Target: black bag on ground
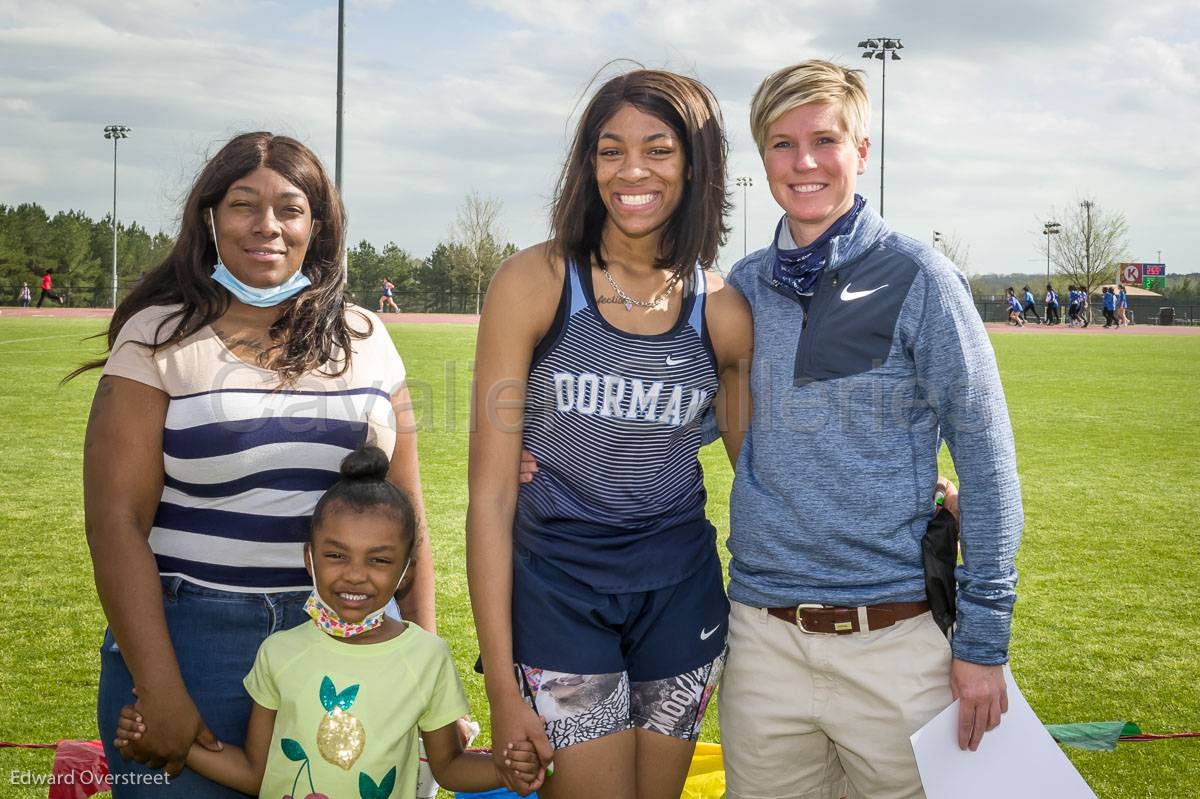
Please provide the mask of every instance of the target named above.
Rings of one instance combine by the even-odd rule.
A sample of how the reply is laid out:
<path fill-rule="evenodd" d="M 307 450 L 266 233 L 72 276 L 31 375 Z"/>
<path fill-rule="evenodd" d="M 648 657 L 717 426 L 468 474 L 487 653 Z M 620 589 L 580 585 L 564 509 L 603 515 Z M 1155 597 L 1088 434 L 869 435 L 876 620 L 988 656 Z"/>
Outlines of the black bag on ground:
<path fill-rule="evenodd" d="M 926 591 L 933 619 L 948 638 L 956 617 L 956 582 L 954 574 L 958 553 L 958 523 L 945 507 L 938 507 L 928 526 L 922 541 L 923 561 Z"/>

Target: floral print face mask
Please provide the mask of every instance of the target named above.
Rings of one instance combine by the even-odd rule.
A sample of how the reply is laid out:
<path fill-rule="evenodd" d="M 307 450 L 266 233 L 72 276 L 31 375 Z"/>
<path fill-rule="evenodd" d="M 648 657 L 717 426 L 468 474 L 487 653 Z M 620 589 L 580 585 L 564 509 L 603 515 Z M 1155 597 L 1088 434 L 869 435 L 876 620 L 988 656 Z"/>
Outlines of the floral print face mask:
<path fill-rule="evenodd" d="M 315 564 L 309 552 L 309 563 L 312 573 L 313 589 L 305 603 L 304 610 L 322 631 L 333 637 L 350 638 L 379 627 L 383 622 L 387 605 L 369 613 L 359 622 L 350 622 L 343 619 L 320 595 L 316 582 Z M 406 562 L 404 569 L 392 594 L 399 588 L 411 563 L 411 556 Z"/>

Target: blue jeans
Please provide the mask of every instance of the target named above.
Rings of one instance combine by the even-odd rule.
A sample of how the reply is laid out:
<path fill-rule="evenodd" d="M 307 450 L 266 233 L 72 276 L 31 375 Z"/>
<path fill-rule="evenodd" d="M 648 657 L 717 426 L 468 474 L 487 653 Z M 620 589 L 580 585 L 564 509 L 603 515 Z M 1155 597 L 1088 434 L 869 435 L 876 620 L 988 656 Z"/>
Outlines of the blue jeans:
<path fill-rule="evenodd" d="M 269 634 L 296 626 L 309 618 L 302 608 L 308 592 L 286 592 L 267 594 L 234 593 L 206 588 L 175 578 L 163 577 L 163 602 L 169 635 L 187 689 L 208 727 L 220 741 L 243 745 L 252 703 L 241 682 L 252 668 L 259 645 Z M 211 782 L 187 768 L 167 785 L 161 783 L 161 770 L 151 770 L 131 760 L 125 761 L 113 745 L 121 707 L 134 702 L 132 677 L 109 629 L 101 649 L 101 668 L 97 706 L 98 726 L 113 779 L 113 799 L 146 799 L 162 797 L 186 797 L 190 799 L 244 799 L 244 794 Z"/>

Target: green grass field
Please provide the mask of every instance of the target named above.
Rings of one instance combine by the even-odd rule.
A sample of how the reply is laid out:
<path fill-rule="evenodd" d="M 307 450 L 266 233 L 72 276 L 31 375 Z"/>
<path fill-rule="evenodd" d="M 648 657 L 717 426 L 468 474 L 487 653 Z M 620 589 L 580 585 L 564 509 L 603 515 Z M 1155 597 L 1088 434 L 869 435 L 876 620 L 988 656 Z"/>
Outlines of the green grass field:
<path fill-rule="evenodd" d="M 1034 708 L 1046 723 L 1130 719 L 1150 732 L 1200 729 L 1200 371 L 1200 337 L 1052 335 L 1028 331 L 993 336 L 1014 423 L 1026 513 L 1012 656 L 1012 669 Z M 0 633 L 0 741 L 38 742 L 95 737 L 94 702 L 103 619 L 94 591 L 83 533 L 81 471 L 82 439 L 95 373 L 60 388 L 58 380 L 100 346 L 83 338 L 102 329 L 101 320 L 28 318 L 0 320 L 0 597 L 5 616 Z M 392 334 L 407 365 L 422 419 L 421 456 L 425 494 L 437 561 L 440 634 L 450 642 L 478 718 L 488 716 L 481 681 L 470 670 L 477 651 L 465 580 L 463 532 L 465 510 L 468 397 L 474 328 L 448 325 L 393 326 Z M 1115 753 L 1068 753 L 1101 799 L 1200 796 L 1200 739 L 1121 745 Z M 11 771 L 49 772 L 50 752 L 0 749 L 0 797 L 45 797 L 46 790 L 10 786 Z M 731 472 L 718 446 L 704 452 L 710 490 L 710 516 L 725 536 Z M 704 739 L 717 740 L 715 713 L 709 713 Z"/>

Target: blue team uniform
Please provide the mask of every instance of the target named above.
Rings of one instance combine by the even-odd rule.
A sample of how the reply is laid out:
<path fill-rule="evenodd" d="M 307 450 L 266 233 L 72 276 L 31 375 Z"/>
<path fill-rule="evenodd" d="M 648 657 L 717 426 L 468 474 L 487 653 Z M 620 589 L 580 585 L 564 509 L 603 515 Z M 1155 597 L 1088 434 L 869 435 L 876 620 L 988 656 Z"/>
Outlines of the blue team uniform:
<path fill-rule="evenodd" d="M 595 304 L 590 271 L 569 263 L 555 323 L 534 352 L 525 401 L 524 446 L 538 460 L 536 479 L 520 488 L 515 516 L 514 653 L 521 663 L 582 674 L 625 669 L 633 680 L 667 677 L 718 657 L 724 648 L 725 602 L 715 544 L 715 530 L 704 515 L 706 495 L 698 453 L 703 441 L 701 423 L 719 388 L 716 360 L 704 321 L 705 275 L 698 266 L 692 272 L 694 290 L 684 298 L 679 319 L 670 332 L 648 336 L 623 332 L 605 321 Z M 603 602 L 629 605 L 630 614 L 650 612 L 630 597 L 675 589 L 695 577 L 703 586 L 686 631 L 721 628 L 698 646 L 639 647 L 629 636 L 657 635 L 683 620 L 667 621 L 660 631 L 641 630 L 632 618 L 607 622 L 603 631 L 571 630 L 569 648 L 562 645 L 573 619 L 583 618 L 579 604 L 597 600 L 570 600 L 572 590 L 618 598 Z M 622 646 L 608 649 L 604 641 L 614 630 Z"/>

